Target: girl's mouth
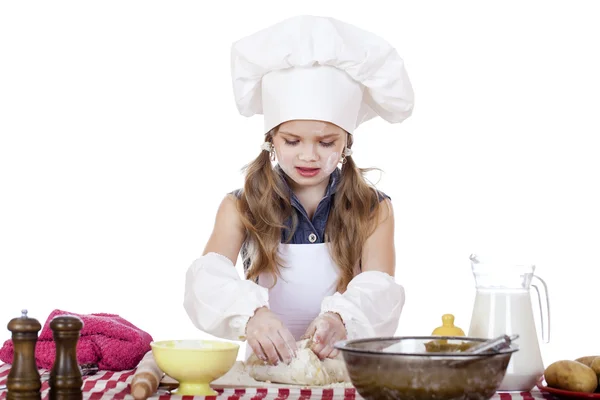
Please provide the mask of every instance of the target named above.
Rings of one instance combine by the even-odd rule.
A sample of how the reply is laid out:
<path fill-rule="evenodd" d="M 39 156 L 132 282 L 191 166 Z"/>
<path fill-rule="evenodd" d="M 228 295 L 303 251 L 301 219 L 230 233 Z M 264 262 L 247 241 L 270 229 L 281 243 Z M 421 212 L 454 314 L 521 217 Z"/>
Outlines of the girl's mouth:
<path fill-rule="evenodd" d="M 311 168 L 295 167 L 297 171 L 301 176 L 306 177 L 313 177 L 317 175 L 319 173 L 320 169 L 321 168 Z"/>

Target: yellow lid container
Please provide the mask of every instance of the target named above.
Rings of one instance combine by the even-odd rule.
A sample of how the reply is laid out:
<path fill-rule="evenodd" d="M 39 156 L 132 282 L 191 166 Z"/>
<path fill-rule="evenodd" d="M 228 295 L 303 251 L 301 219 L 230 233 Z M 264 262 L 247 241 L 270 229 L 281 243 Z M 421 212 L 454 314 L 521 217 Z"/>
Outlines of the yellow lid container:
<path fill-rule="evenodd" d="M 442 326 L 437 327 L 432 334 L 434 336 L 466 336 L 464 332 L 461 328 L 454 326 L 454 322 L 455 318 L 453 314 L 444 314 L 442 317 Z"/>

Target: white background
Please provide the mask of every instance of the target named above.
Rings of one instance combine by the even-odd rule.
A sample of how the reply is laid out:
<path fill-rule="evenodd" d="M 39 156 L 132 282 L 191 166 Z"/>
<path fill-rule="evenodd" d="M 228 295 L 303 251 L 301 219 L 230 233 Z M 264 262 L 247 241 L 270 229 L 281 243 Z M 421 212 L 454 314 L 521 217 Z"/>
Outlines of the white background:
<path fill-rule="evenodd" d="M 217 2 L 147 1 L 38 1 L 0 3 L 0 320 L 3 327 L 24 308 L 43 324 L 54 308 L 80 313 L 115 312 L 153 335 L 156 340 L 207 337 L 193 326 L 182 308 L 184 278 L 187 267 L 201 254 L 213 226 L 217 206 L 226 193 L 242 185 L 241 167 L 257 156 L 262 139 L 262 117 L 245 118 L 237 114 L 231 90 L 229 55 L 231 42 L 282 19 L 302 13 L 333 16 L 379 34 L 395 46 L 405 61 L 417 99 L 413 116 L 400 125 L 390 125 L 380 120 L 365 123 L 355 134 L 354 158 L 361 167 L 380 167 L 385 173 L 371 178 L 392 197 L 396 216 L 397 280 L 405 287 L 407 298 L 397 335 L 427 335 L 440 324 L 443 312 L 456 314 L 456 325 L 468 330 L 474 296 L 474 284 L 468 259 L 471 252 L 492 252 L 533 261 L 550 288 L 553 340 L 541 348 L 546 365 L 558 359 L 600 353 L 597 310 L 600 227 L 599 169 L 600 27 L 594 1 L 370 1 L 365 2 L 269 1 Z M 1 328 L 0 340 L 9 339 L 10 331 Z"/>

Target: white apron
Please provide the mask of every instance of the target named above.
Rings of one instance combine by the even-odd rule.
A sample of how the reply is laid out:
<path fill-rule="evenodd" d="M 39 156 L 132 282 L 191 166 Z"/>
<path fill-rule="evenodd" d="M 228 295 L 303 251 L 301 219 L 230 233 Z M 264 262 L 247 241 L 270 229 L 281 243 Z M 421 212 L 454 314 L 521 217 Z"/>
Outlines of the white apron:
<path fill-rule="evenodd" d="M 300 340 L 311 322 L 319 315 L 323 298 L 335 294 L 338 280 L 340 275 L 339 270 L 330 255 L 326 244 L 283 244 L 279 244 L 279 250 L 284 266 L 280 268 L 280 275 L 275 286 L 269 289 L 269 305 L 271 311 L 275 313 L 289 330 L 296 340 Z M 264 273 L 259 276 L 258 285 L 268 288 L 273 284 L 273 279 L 270 274 Z M 251 347 L 247 346 L 247 356 L 252 353 Z"/>

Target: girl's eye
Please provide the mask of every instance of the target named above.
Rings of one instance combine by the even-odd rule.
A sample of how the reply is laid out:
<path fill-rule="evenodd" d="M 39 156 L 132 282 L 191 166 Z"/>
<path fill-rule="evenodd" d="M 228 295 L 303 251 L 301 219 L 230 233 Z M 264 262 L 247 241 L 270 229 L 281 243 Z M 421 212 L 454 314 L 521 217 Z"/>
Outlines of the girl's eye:
<path fill-rule="evenodd" d="M 294 146 L 298 143 L 298 140 L 292 141 L 290 141 L 286 139 L 283 140 L 285 140 L 285 144 L 287 145 Z"/>
<path fill-rule="evenodd" d="M 330 147 L 334 145 L 334 142 L 321 142 L 321 145 L 324 147 Z"/>

